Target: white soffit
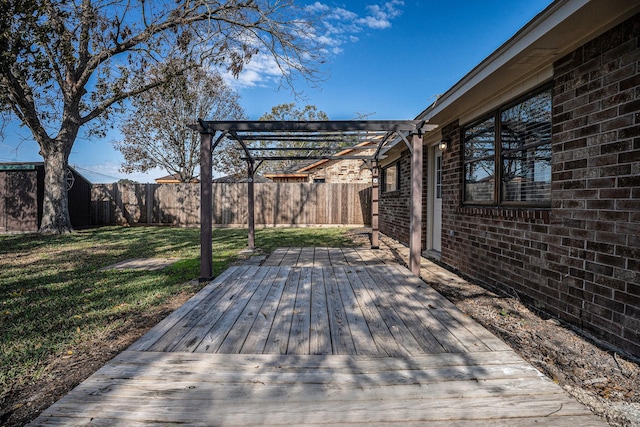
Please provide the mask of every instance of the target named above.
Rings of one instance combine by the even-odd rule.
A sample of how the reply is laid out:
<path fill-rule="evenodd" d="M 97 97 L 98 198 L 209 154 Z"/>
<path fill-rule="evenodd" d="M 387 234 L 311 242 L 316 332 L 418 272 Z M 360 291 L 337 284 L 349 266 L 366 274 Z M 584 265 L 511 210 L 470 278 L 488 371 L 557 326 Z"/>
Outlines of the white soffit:
<path fill-rule="evenodd" d="M 513 82 L 511 86 L 507 87 L 503 87 L 498 90 L 496 88 L 494 97 L 488 96 L 477 99 L 469 99 L 464 105 L 465 109 L 459 108 L 457 117 L 461 126 L 466 124 L 494 110 L 518 97 L 531 91 L 545 83 L 549 82 L 553 76 L 553 67 L 550 63 L 545 69 L 541 70 L 532 76 Z"/>

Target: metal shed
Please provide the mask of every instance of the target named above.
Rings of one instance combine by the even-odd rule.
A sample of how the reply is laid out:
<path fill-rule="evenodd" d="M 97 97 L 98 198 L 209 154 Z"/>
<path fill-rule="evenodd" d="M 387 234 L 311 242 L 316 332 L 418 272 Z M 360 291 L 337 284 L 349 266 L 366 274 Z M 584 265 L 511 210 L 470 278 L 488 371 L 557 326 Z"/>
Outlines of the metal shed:
<path fill-rule="evenodd" d="M 0 232 L 4 233 L 17 232 L 36 232 L 41 224 L 44 192 L 44 164 L 40 162 L 29 162 L 27 163 L 0 163 Z M 75 229 L 90 226 L 90 213 L 91 183 L 70 166 L 67 172 L 67 183 L 69 194 L 69 211 L 72 225 Z"/>

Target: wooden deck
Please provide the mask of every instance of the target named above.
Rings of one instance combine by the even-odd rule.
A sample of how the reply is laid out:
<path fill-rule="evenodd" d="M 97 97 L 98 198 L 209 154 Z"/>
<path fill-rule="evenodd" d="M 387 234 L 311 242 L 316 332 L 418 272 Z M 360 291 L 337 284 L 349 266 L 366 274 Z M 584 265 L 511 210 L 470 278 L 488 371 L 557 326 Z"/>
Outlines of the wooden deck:
<path fill-rule="evenodd" d="M 565 426 L 595 426 L 606 425 L 523 360 L 495 336 L 457 310 L 455 306 L 383 252 L 360 249 L 301 248 L 277 250 L 259 266 L 247 264 L 231 267 L 130 347 L 46 411 L 32 424 L 37 425 L 112 425 L 181 424 L 214 426 L 394 424 L 440 426 L 517 426 L 542 425 Z"/>

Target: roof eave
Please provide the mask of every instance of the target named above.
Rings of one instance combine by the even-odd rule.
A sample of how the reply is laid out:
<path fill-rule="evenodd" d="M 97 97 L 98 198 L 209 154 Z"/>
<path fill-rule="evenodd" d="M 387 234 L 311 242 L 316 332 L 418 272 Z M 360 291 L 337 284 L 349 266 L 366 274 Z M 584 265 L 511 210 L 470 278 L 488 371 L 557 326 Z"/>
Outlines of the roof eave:
<path fill-rule="evenodd" d="M 466 107 L 455 104 L 463 103 L 471 92 L 481 86 L 489 87 L 495 85 L 505 88 L 518 82 L 539 74 L 538 80 L 551 79 L 552 73 L 542 71 L 552 67 L 553 63 L 589 40 L 606 31 L 639 11 L 640 5 L 626 0 L 591 1 L 587 0 L 560 0 L 553 3 L 535 17 L 512 37 L 473 69 L 442 95 L 430 106 L 418 115 L 417 119 L 442 126 L 464 113 Z M 486 95 L 477 98 L 487 100 Z"/>

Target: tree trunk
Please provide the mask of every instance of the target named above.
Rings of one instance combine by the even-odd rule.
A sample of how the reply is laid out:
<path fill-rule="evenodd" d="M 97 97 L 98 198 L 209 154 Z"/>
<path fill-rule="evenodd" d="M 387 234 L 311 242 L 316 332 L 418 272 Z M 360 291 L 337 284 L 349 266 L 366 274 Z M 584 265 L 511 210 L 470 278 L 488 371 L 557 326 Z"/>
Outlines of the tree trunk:
<path fill-rule="evenodd" d="M 52 140 L 47 149 L 43 148 L 41 153 L 44 158 L 44 167 L 45 171 L 44 184 L 43 214 L 40 228 L 40 232 L 46 234 L 61 234 L 73 232 L 70 219 L 68 205 L 68 194 L 66 178 L 67 174 L 68 158 L 71 149 L 65 149 L 66 144 L 62 144 L 58 141 Z"/>

